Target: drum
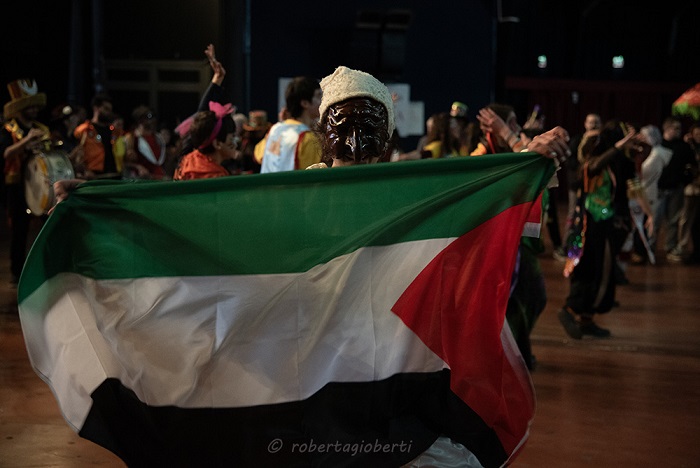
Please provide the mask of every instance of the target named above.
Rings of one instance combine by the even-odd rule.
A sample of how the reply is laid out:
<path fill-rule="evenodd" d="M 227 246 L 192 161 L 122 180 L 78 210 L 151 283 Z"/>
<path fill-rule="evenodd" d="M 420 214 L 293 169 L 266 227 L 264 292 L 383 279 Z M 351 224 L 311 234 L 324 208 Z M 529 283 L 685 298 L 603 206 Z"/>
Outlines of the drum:
<path fill-rule="evenodd" d="M 52 151 L 45 153 L 38 153 L 30 157 L 25 172 L 25 197 L 27 205 L 33 214 L 40 216 L 46 214 L 55 203 L 53 187 L 54 182 L 61 180 L 71 179 L 75 177 L 73 168 L 67 154 L 63 151 Z"/>

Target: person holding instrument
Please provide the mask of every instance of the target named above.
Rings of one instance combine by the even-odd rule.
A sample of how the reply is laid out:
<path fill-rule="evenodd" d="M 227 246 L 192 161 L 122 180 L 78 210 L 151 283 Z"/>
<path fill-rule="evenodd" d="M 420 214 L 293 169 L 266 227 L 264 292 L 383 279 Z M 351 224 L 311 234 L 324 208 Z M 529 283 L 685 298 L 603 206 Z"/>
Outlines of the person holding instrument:
<path fill-rule="evenodd" d="M 46 104 L 46 95 L 39 92 L 35 80 L 21 79 L 8 84 L 8 88 L 11 100 L 4 105 L 4 117 L 6 122 L 0 130 L 0 152 L 3 156 L 4 182 L 7 192 L 7 211 L 10 227 L 10 255 L 11 285 L 17 285 L 25 259 L 31 217 L 26 203 L 24 178 L 27 160 L 37 152 L 51 150 L 50 129 L 37 120 L 39 112 Z"/>

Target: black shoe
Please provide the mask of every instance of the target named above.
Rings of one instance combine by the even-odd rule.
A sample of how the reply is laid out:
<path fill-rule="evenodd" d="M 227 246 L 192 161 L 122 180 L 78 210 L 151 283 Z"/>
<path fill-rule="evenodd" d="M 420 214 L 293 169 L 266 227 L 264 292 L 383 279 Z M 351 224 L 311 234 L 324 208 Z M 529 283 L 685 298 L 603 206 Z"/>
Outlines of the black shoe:
<path fill-rule="evenodd" d="M 610 337 L 611 334 L 609 330 L 600 327 L 593 322 L 582 324 L 579 326 L 580 332 L 584 335 L 589 335 L 598 338 L 605 338 Z"/>
<path fill-rule="evenodd" d="M 616 271 L 615 276 L 615 281 L 616 285 L 628 285 L 631 283 L 630 282 L 628 278 L 625 274 L 625 273 L 620 270 L 621 271 Z"/>
<path fill-rule="evenodd" d="M 583 335 L 581 328 L 578 322 L 572 313 L 568 312 L 566 308 L 562 308 L 558 313 L 558 317 L 566 332 L 571 338 L 576 339 L 581 339 Z"/>

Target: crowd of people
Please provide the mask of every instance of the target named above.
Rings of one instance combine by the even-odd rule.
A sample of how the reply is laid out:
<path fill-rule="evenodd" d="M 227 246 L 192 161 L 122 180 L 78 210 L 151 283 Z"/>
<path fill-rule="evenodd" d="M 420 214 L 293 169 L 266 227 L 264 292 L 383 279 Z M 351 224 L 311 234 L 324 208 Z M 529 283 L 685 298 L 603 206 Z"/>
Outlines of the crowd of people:
<path fill-rule="evenodd" d="M 611 335 L 610 331 L 598 326 L 593 319 L 596 314 L 608 312 L 618 303 L 615 297 L 615 286 L 628 283 L 626 269 L 629 264 L 656 263 L 657 233 L 664 232 L 663 256 L 669 263 L 699 263 L 700 247 L 697 207 L 700 191 L 700 123 L 694 123 L 684 134 L 680 117 L 669 116 L 661 124 L 661 129 L 654 124 L 643 125 L 611 118 L 604 121 L 596 112 L 585 116 L 583 131 L 572 136 L 569 142 L 570 157 L 565 160 L 558 178 L 568 202 L 564 233 L 560 232 L 556 191 L 549 189 L 543 195 L 545 222 L 555 258 L 563 262 L 564 275 L 570 279 L 570 291 L 558 315 L 566 333 L 576 340 L 586 335 L 602 339 Z M 474 121 L 466 121 L 458 103 L 449 111 L 431 115 L 426 122 L 426 133 L 415 150 L 397 156 L 395 160 L 472 156 L 521 151 L 537 135 L 543 131 L 544 119 L 538 108 L 521 127 L 512 106 L 494 102 L 479 110 Z M 543 239 L 522 238 L 510 301 L 508 305 L 507 318 L 527 364 L 532 368 L 534 363 L 529 344 L 529 333 L 548 300 L 537 258 L 544 250 Z"/>
<path fill-rule="evenodd" d="M 594 323 L 594 314 L 605 313 L 615 305 L 615 286 L 627 282 L 625 270 L 630 263 L 656 263 L 658 232 L 664 232 L 663 254 L 670 263 L 696 263 L 700 258 L 698 219 L 700 140 L 700 123 L 695 123 L 684 133 L 680 119 L 670 116 L 660 125 L 625 122 L 591 113 L 585 118 L 583 131 L 571 137 L 559 126 L 545 132 L 543 114 L 535 112 L 521 125 L 512 106 L 494 102 L 477 111 L 474 119 L 468 119 L 468 106 L 460 102 L 426 120 L 426 133 L 413 151 L 398 150 L 392 97 L 385 86 L 366 73 L 341 67 L 323 81 L 304 76 L 295 77 L 286 89 L 286 106 L 280 110 L 278 123 L 271 124 L 265 111 L 253 110 L 246 117 L 225 101 L 223 83 L 226 73 L 210 44 L 205 51 L 214 75 L 196 113 L 172 129 L 159 125 L 155 112 L 145 104 L 134 109 L 127 129 L 124 118 L 114 112 L 114 103 L 108 94 L 95 94 L 90 104 L 91 116 L 82 106 L 62 105 L 53 109 L 50 126 L 37 121 L 39 112 L 46 104 L 46 97 L 32 80 L 19 80 L 8 85 L 11 100 L 5 105 L 0 140 L 4 178 L 3 198 L 10 222 L 12 283 L 18 282 L 25 256 L 30 215 L 24 196 L 26 161 L 36 152 L 59 150 L 69 158 L 76 179 L 55 189 L 59 200 L 79 181 L 104 178 L 123 179 L 186 180 L 379 162 L 434 158 L 486 156 L 490 154 L 532 151 L 557 159 L 564 168 L 557 174 L 569 200 L 564 232 L 560 234 L 555 191 L 547 190 L 542 200 L 555 257 L 564 262 L 563 272 L 571 280 L 570 292 L 558 315 L 566 333 L 574 338 L 610 336 L 610 332 Z M 542 238 L 522 238 L 507 318 L 529 368 L 534 367 L 528 336 L 548 300 L 537 257 L 545 250 Z"/>

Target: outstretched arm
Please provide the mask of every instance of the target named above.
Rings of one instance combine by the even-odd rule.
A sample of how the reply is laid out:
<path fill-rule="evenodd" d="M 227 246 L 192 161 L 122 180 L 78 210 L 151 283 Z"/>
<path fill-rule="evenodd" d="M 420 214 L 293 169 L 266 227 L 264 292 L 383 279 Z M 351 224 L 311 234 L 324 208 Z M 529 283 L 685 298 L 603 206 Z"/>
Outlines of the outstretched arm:
<path fill-rule="evenodd" d="M 639 137 L 634 129 L 632 129 L 621 139 L 616 142 L 613 147 L 603 152 L 601 155 L 589 158 L 589 169 L 591 173 L 596 174 L 603 170 L 617 155 L 622 153 L 626 149 L 630 149 L 636 151 L 640 151 L 640 146 L 638 141 Z"/>
<path fill-rule="evenodd" d="M 523 151 L 529 151 L 538 153 L 549 158 L 558 159 L 561 163 L 572 154 L 568 146 L 569 134 L 564 128 L 558 126 L 550 130 L 535 136 Z"/>
<path fill-rule="evenodd" d="M 41 147 L 41 142 L 47 135 L 41 130 L 37 128 L 31 128 L 25 137 L 13 144 L 7 147 L 4 152 L 4 158 L 9 159 L 16 156 L 21 158 L 28 154 L 28 151 L 32 151 Z"/>
<path fill-rule="evenodd" d="M 480 124 L 481 130 L 485 133 L 490 133 L 499 136 L 508 146 L 513 152 L 517 152 L 521 151 L 525 148 L 526 142 L 521 141 L 521 134 L 513 132 L 503 119 L 490 108 L 482 108 L 476 117 Z"/>
<path fill-rule="evenodd" d="M 57 204 L 67 199 L 71 192 L 72 192 L 82 183 L 86 181 L 83 179 L 68 179 L 66 180 L 61 180 L 57 181 L 53 184 L 53 188 L 55 199 L 55 203 L 53 207 L 49 210 L 48 214 L 51 214 L 55 208 Z"/>
<path fill-rule="evenodd" d="M 223 66 L 216 58 L 214 44 L 209 44 L 204 52 L 208 59 L 213 72 L 211 83 L 204 94 L 199 104 L 198 111 L 204 111 L 209 110 L 209 102 L 212 101 L 222 103 L 227 102 L 222 85 L 226 72 L 225 68 Z"/>

